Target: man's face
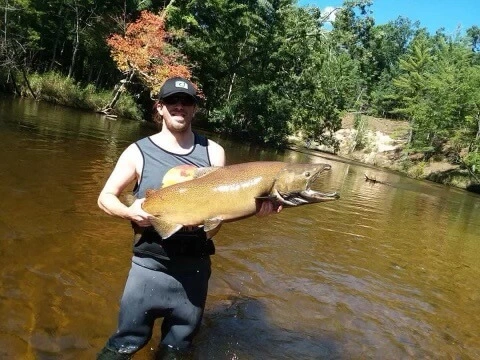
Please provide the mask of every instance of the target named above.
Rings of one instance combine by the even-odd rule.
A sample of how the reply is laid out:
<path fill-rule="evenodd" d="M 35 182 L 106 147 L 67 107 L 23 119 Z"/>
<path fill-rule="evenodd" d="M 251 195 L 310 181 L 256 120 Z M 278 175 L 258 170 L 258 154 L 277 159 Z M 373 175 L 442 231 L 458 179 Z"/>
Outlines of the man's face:
<path fill-rule="evenodd" d="M 157 108 L 160 114 L 163 118 L 163 122 L 171 132 L 183 132 L 191 130 L 191 124 L 196 108 L 195 102 L 193 98 L 184 94 L 174 94 L 163 99 Z"/>

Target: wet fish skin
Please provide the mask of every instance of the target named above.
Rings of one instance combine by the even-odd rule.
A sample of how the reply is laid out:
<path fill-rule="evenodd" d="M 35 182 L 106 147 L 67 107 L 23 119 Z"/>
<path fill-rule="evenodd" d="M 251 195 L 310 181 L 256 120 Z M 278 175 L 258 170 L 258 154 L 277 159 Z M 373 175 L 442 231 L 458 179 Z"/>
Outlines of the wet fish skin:
<path fill-rule="evenodd" d="M 331 169 L 329 164 L 304 164 L 268 161 L 256 161 L 214 168 L 199 168 L 194 179 L 179 183 L 157 190 L 148 190 L 142 208 L 156 218 L 151 223 L 163 239 L 168 238 L 184 226 L 204 226 L 204 231 L 210 232 L 223 222 L 236 221 L 252 215 L 256 213 L 256 199 L 270 199 L 286 207 L 290 207 L 327 201 L 336 200 L 339 196 L 336 192 L 330 193 L 321 193 L 310 188 L 312 184 L 320 174 Z"/>

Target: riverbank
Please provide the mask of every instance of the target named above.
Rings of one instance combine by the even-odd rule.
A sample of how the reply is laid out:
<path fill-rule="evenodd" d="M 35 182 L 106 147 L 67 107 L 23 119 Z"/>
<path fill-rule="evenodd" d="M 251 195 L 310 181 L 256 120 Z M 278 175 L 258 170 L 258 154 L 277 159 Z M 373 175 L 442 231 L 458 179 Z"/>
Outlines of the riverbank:
<path fill-rule="evenodd" d="M 468 172 L 457 164 L 450 162 L 447 156 L 439 155 L 426 160 L 421 153 L 406 154 L 404 150 L 406 146 L 410 127 L 408 122 L 385 119 L 362 115 L 362 125 L 360 130 L 356 130 L 354 124 L 355 120 L 353 114 L 346 114 L 342 120 L 342 128 L 335 133 L 335 137 L 339 142 L 340 146 L 336 154 L 343 158 L 356 161 L 370 165 L 401 172 L 412 178 L 424 179 L 451 186 L 474 191 L 477 186 L 476 181 Z M 305 144 L 297 138 L 292 137 L 290 141 L 298 147 L 329 153 L 333 153 L 333 149 L 313 143 Z"/>
<path fill-rule="evenodd" d="M 3 84 L 4 91 L 17 95 L 64 106 L 100 113 L 113 117 L 119 116 L 140 121 L 143 117 L 142 111 L 134 97 L 127 92 L 123 92 L 122 96 L 118 98 L 115 104 L 115 109 L 110 109 L 108 104 L 111 104 L 114 97 L 112 91 L 98 88 L 91 84 L 80 84 L 73 79 L 56 72 L 40 73 L 33 73 L 29 75 L 27 83 L 15 83 L 15 88 L 7 90 L 8 88 L 7 84 Z"/>
<path fill-rule="evenodd" d="M 398 121 L 362 115 L 360 128 L 355 122 L 354 114 L 346 114 L 342 120 L 342 128 L 334 134 L 340 145 L 338 151 L 315 143 L 306 144 L 299 136 L 291 136 L 289 141 L 295 148 L 334 154 L 343 158 L 356 161 L 370 165 L 389 169 L 403 173 L 413 178 L 423 179 L 480 193 L 480 178 L 471 175 L 468 171 L 453 163 L 444 155 L 438 154 L 426 161 L 422 153 L 408 154 L 404 151 L 406 146 L 409 132 L 409 123 L 405 121 Z M 32 76 L 31 85 L 36 94 L 35 99 L 65 106 L 96 111 L 111 97 L 111 93 L 104 91 L 99 91 L 90 86 L 84 89 L 73 83 L 71 79 L 65 79 L 54 73 L 48 73 L 39 78 Z M 117 104 L 119 115 L 131 119 L 138 120 L 142 118 L 141 113 L 130 96 L 123 96 Z M 31 97 L 29 93 L 23 91 L 22 96 Z"/>

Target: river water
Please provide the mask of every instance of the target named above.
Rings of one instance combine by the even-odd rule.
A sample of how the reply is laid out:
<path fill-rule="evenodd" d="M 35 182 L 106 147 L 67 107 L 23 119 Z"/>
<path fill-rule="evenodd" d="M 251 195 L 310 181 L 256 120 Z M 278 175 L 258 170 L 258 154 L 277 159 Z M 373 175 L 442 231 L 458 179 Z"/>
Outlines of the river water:
<path fill-rule="evenodd" d="M 337 190 L 342 195 L 339 201 L 288 209 L 266 218 L 255 217 L 224 225 L 215 239 L 217 252 L 213 257 L 213 269 L 204 322 L 195 343 L 195 359 L 480 359 L 480 196 L 460 190 L 407 178 L 401 175 L 319 154 L 295 151 L 275 151 L 208 134 L 225 147 L 229 163 L 259 160 L 278 160 L 294 162 L 326 162 L 332 165 L 332 171 L 319 179 L 317 187 L 324 191 Z M 131 142 L 155 132 L 150 126 L 134 122 L 107 119 L 99 115 L 22 99 L 0 98 L 0 359 L 92 359 L 115 328 L 119 300 L 130 264 L 131 250 L 131 229 L 126 221 L 109 217 L 96 207 L 96 198 L 120 153 Z M 134 359 L 154 359 L 159 329 L 151 341 Z M 364 174 L 389 184 L 365 183 Z"/>

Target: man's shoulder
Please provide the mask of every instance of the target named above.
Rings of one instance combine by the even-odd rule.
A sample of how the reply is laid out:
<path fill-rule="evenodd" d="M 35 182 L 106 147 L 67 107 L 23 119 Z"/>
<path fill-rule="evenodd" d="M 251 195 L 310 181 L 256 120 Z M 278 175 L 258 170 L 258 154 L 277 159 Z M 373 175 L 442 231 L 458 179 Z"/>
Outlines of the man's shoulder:
<path fill-rule="evenodd" d="M 122 161 L 126 161 L 134 163 L 142 158 L 141 151 L 139 147 L 138 147 L 136 143 L 131 143 L 128 147 L 124 149 L 120 157 L 121 160 L 122 158 Z"/>
<path fill-rule="evenodd" d="M 217 147 L 223 149 L 223 147 L 221 145 L 214 141 L 210 139 L 207 139 L 208 143 L 208 146 L 211 147 Z"/>
<path fill-rule="evenodd" d="M 210 163 L 214 166 L 224 166 L 225 160 L 225 152 L 222 146 L 216 142 L 210 139 L 206 136 L 194 132 L 196 141 L 196 143 L 207 148 L 208 154 L 210 159 Z"/>
<path fill-rule="evenodd" d="M 204 146 L 208 146 L 209 142 L 209 140 L 207 137 L 207 136 L 200 134 L 194 131 L 194 138 L 195 143 Z"/>
<path fill-rule="evenodd" d="M 210 160 L 213 166 L 224 166 L 225 164 L 225 151 L 223 147 L 214 141 L 209 139 L 208 140 L 208 150 L 210 158 Z"/>
<path fill-rule="evenodd" d="M 151 142 L 150 137 L 151 136 L 147 136 L 142 138 L 141 138 L 137 140 L 132 143 L 131 144 L 131 145 L 135 145 L 140 143 Z"/>

